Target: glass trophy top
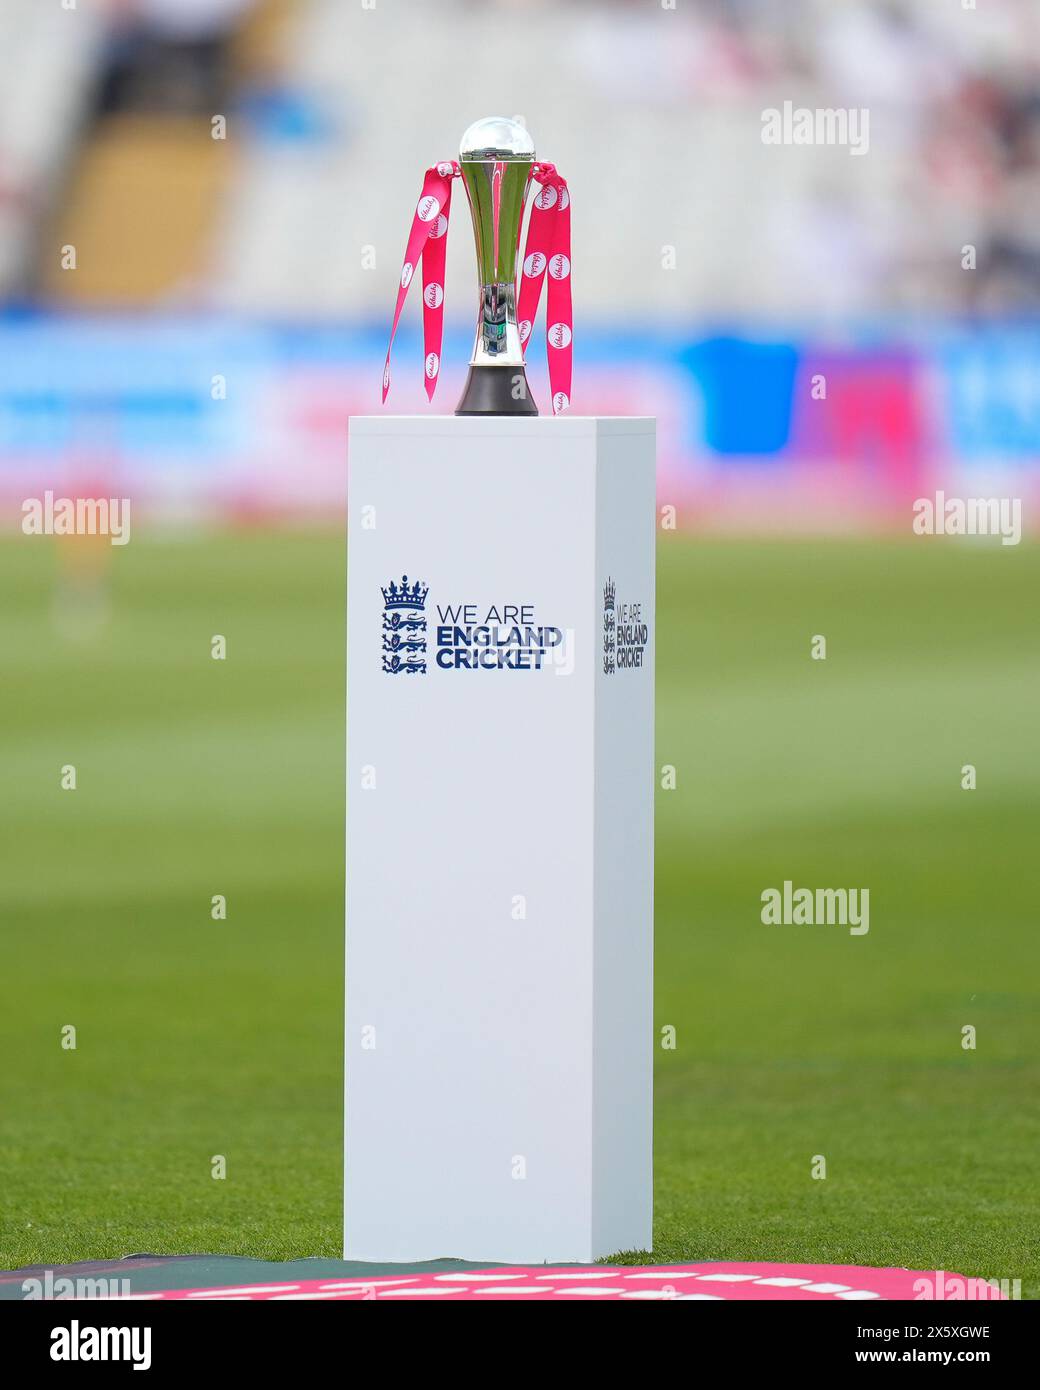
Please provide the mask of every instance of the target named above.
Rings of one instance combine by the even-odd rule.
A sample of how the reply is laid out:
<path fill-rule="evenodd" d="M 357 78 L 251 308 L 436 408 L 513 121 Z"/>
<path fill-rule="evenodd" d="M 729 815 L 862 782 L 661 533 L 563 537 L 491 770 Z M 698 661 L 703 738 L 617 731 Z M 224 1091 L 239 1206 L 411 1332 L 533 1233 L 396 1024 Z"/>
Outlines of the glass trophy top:
<path fill-rule="evenodd" d="M 503 117 L 488 117 L 473 123 L 465 132 L 460 143 L 459 158 L 461 162 L 486 161 L 506 162 L 515 161 L 533 161 L 535 157 L 534 143 L 528 131 L 516 121 Z"/>

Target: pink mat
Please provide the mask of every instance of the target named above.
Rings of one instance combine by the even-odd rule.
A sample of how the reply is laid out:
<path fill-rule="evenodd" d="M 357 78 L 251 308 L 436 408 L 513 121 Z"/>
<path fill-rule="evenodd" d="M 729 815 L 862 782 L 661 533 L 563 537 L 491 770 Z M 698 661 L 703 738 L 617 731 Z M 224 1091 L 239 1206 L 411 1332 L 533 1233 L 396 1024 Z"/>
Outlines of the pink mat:
<path fill-rule="evenodd" d="M 680 1265 L 565 1267 L 496 1267 L 461 1272 L 314 1280 L 131 1294 L 130 1300 L 198 1299 L 203 1300 L 418 1299 L 487 1300 L 599 1299 L 716 1301 L 721 1300 L 997 1300 L 1006 1296 L 985 1281 L 940 1271 L 915 1272 L 897 1268 L 745 1262 L 712 1262 Z"/>

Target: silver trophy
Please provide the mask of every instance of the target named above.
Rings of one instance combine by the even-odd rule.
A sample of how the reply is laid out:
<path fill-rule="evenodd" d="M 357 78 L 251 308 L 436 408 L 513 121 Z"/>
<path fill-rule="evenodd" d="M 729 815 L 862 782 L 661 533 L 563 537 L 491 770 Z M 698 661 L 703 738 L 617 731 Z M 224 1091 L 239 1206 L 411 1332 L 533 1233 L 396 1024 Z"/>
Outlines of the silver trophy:
<path fill-rule="evenodd" d="M 466 384 L 455 415 L 538 415 L 528 389 L 516 312 L 516 292 L 519 237 L 535 154 L 532 137 L 518 122 L 502 117 L 488 117 L 471 125 L 461 139 L 459 161 L 471 212 L 477 251 L 479 298 L 477 333 Z"/>

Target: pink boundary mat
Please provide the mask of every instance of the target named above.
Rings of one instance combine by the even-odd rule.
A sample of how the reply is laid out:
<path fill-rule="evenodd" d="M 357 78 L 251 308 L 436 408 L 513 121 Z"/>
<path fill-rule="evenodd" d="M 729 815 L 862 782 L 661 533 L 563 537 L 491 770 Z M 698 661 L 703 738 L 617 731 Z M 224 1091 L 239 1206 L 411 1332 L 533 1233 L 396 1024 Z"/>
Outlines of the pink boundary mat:
<path fill-rule="evenodd" d="M 860 1300 L 999 1300 L 1006 1296 L 986 1281 L 945 1272 L 835 1265 L 711 1262 L 700 1264 L 596 1267 L 500 1266 L 454 1272 L 409 1273 L 346 1278 L 329 1278 L 136 1293 L 123 1296 L 133 1300 L 234 1300 L 435 1299 L 501 1301 L 544 1301 L 548 1299 L 597 1299 L 710 1301 L 737 1300 L 855 1301 Z"/>

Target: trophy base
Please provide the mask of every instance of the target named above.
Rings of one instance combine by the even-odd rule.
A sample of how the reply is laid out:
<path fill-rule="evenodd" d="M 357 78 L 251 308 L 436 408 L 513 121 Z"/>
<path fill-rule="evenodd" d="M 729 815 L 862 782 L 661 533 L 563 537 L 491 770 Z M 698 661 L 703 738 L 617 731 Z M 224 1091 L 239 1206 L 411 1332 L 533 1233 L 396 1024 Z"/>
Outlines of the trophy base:
<path fill-rule="evenodd" d="M 523 365 L 488 366 L 471 364 L 462 397 L 455 411 L 456 416 L 480 415 L 499 416 L 538 416 L 538 410 L 530 394 Z"/>

